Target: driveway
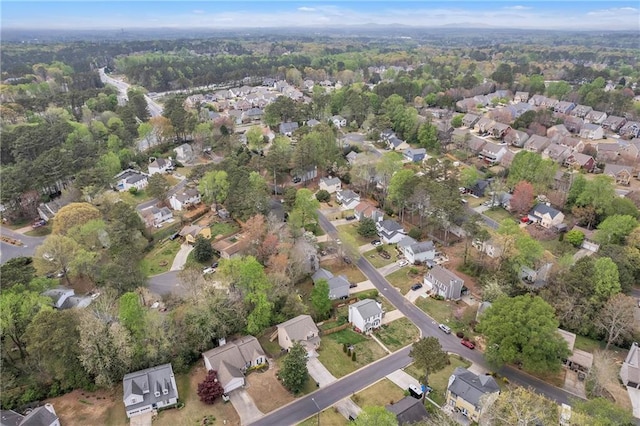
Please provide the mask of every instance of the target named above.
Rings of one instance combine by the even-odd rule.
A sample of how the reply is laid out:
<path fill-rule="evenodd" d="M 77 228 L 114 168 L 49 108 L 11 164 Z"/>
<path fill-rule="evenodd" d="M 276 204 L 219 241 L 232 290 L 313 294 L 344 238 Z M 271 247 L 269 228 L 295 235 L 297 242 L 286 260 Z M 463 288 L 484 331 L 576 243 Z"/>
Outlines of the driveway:
<path fill-rule="evenodd" d="M 337 409 L 347 420 L 354 419 L 359 415 L 362 410 L 359 406 L 352 401 L 350 396 L 339 401 L 333 406 Z"/>
<path fill-rule="evenodd" d="M 415 303 L 415 302 L 418 298 L 423 296 L 426 295 L 427 290 L 425 286 L 423 286 L 423 287 L 417 290 L 409 290 L 409 291 L 405 296 L 411 303 Z"/>
<path fill-rule="evenodd" d="M 345 225 L 349 224 L 354 223 L 354 220 L 339 219 L 331 222 L 334 226 L 339 227 L 337 226 Z"/>
<path fill-rule="evenodd" d="M 373 250 L 375 247 L 370 243 L 368 244 L 366 244 L 359 247 L 359 251 L 360 253 L 364 253 Z"/>
<path fill-rule="evenodd" d="M 241 420 L 241 425 L 248 425 L 262 418 L 264 415 L 257 407 L 250 396 L 245 389 L 237 389 L 229 393 L 230 400 Z"/>
<path fill-rule="evenodd" d="M 632 404 L 633 410 L 633 416 L 637 418 L 640 418 L 640 389 L 630 388 L 632 387 L 627 387 L 627 390 Z"/>
<path fill-rule="evenodd" d="M 182 270 L 187 260 L 188 254 L 195 248 L 187 243 L 183 243 L 175 257 L 170 271 L 175 271 Z"/>
<path fill-rule="evenodd" d="M 356 287 L 352 288 L 349 289 L 349 294 L 357 293 L 362 291 L 375 289 L 375 287 L 371 281 L 370 280 L 366 280 L 366 281 L 359 282 Z"/>
<path fill-rule="evenodd" d="M 409 389 L 409 385 L 416 385 L 419 389 L 420 385 L 418 380 L 413 377 L 402 370 L 396 370 L 385 377 L 402 389 L 405 390 Z"/>
<path fill-rule="evenodd" d="M 149 412 L 144 413 L 130 418 L 130 426 L 152 426 L 153 411 L 149 411 Z"/>
<path fill-rule="evenodd" d="M 321 388 L 326 386 L 336 381 L 337 380 L 316 357 L 312 357 L 308 359 L 307 364 L 308 371 L 310 375 Z"/>
<path fill-rule="evenodd" d="M 383 276 L 389 275 L 390 274 L 402 268 L 398 266 L 397 262 L 394 262 L 390 264 L 377 269 L 378 272 Z"/>
<path fill-rule="evenodd" d="M 381 322 L 383 326 L 384 325 L 387 324 L 397 319 L 404 317 L 404 315 L 400 310 L 396 309 L 388 312 L 385 312 Z"/>

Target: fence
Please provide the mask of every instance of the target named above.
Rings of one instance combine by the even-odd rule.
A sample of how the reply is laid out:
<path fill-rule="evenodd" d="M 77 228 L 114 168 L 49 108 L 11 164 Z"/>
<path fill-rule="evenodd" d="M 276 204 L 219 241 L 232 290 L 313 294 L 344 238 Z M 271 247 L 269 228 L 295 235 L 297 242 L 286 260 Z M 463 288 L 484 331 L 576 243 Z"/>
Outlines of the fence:
<path fill-rule="evenodd" d="M 322 330 L 321 333 L 323 335 L 327 335 L 338 332 L 345 329 L 349 328 L 352 325 L 349 323 L 347 323 L 342 325 L 326 330 Z"/>

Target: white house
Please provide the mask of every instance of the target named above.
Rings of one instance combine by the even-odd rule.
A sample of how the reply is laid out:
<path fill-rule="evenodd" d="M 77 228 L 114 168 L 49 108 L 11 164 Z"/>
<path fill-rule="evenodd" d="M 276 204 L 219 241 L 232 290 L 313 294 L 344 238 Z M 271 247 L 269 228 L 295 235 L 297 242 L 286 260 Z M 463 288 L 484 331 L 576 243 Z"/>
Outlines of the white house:
<path fill-rule="evenodd" d="M 506 145 L 490 143 L 486 143 L 483 147 L 481 153 L 482 157 L 489 163 L 496 163 L 500 162 L 502 158 L 507 151 L 508 150 Z"/>
<path fill-rule="evenodd" d="M 472 246 L 478 250 L 486 254 L 492 258 L 496 258 L 502 254 L 502 247 L 496 242 L 492 240 L 485 241 L 475 240 L 472 242 Z"/>
<path fill-rule="evenodd" d="M 361 201 L 354 209 L 354 214 L 357 220 L 360 221 L 365 218 L 373 219 L 375 223 L 383 220 L 384 215 L 382 211 L 374 206 L 368 201 Z"/>
<path fill-rule="evenodd" d="M 127 191 L 131 188 L 135 188 L 138 190 L 143 190 L 148 184 L 148 175 L 142 172 L 130 169 L 128 169 L 119 173 L 115 176 L 116 184 L 116 189 L 119 191 Z"/>
<path fill-rule="evenodd" d="M 159 208 L 155 206 L 153 206 L 146 209 L 140 211 L 140 215 L 142 216 L 143 220 L 148 227 L 156 226 L 161 224 L 173 218 L 171 210 L 166 207 Z"/>
<path fill-rule="evenodd" d="M 459 277 L 452 272 L 438 265 L 436 265 L 425 274 L 424 278 L 424 282 L 426 289 L 434 292 L 434 293 L 443 297 L 446 299 L 459 300 L 461 297 L 462 288 L 464 284 L 464 280 Z"/>
<path fill-rule="evenodd" d="M 353 191 L 349 190 L 345 190 L 337 192 L 336 197 L 337 202 L 341 204 L 341 208 L 344 210 L 350 210 L 354 209 L 360 202 L 360 196 Z"/>
<path fill-rule="evenodd" d="M 398 242 L 397 247 L 411 264 L 422 263 L 428 260 L 434 261 L 435 255 L 435 247 L 432 241 L 419 242 L 409 236 L 406 236 Z"/>
<path fill-rule="evenodd" d="M 176 154 L 176 158 L 179 162 L 188 163 L 194 160 L 194 153 L 192 148 L 189 144 L 185 143 L 173 149 Z"/>
<path fill-rule="evenodd" d="M 383 314 L 382 305 L 374 300 L 370 299 L 364 299 L 349 306 L 348 317 L 349 322 L 359 331 L 366 334 L 381 326 Z"/>
<path fill-rule="evenodd" d="M 174 375 L 171 364 L 165 364 L 125 375 L 123 379 L 123 400 L 125 407 L 126 413 L 129 418 L 161 408 L 166 408 L 176 405 L 178 401 L 178 391 Z"/>
<path fill-rule="evenodd" d="M 563 213 L 543 203 L 539 203 L 530 211 L 528 215 L 529 219 L 535 222 L 548 229 L 559 225 L 563 222 L 565 217 Z"/>
<path fill-rule="evenodd" d="M 582 126 L 580 133 L 580 137 L 585 139 L 596 140 L 602 139 L 604 136 L 604 131 L 601 126 L 596 124 L 587 123 Z"/>
<path fill-rule="evenodd" d="M 633 388 L 640 389 L 640 349 L 637 342 L 634 342 L 631 346 L 626 358 L 620 369 L 620 377 L 624 385 Z"/>
<path fill-rule="evenodd" d="M 174 169 L 173 163 L 171 158 L 165 159 L 161 158 L 157 158 L 150 162 L 148 166 L 148 172 L 150 176 L 157 173 L 163 174 L 170 170 Z"/>
<path fill-rule="evenodd" d="M 379 236 L 382 242 L 386 244 L 393 244 L 398 242 L 405 237 L 406 233 L 402 226 L 396 221 L 387 219 L 376 223 L 376 228 Z"/>
<path fill-rule="evenodd" d="M 347 125 L 347 120 L 343 117 L 339 115 L 333 115 L 330 120 L 337 128 L 341 128 Z"/>
<path fill-rule="evenodd" d="M 172 209 L 177 211 L 181 211 L 185 209 L 189 206 L 199 204 L 201 201 L 201 197 L 197 189 L 193 188 L 189 188 L 177 193 L 172 195 L 169 199 L 169 203 Z"/>
<path fill-rule="evenodd" d="M 325 190 L 331 194 L 341 190 L 342 189 L 341 180 L 335 176 L 331 178 L 324 178 L 320 179 L 319 184 L 319 190 Z"/>
<path fill-rule="evenodd" d="M 217 371 L 217 377 L 226 394 L 245 385 L 245 371 L 249 368 L 258 366 L 266 363 L 267 358 L 260 344 L 256 338 L 252 336 L 246 336 L 228 343 L 223 340 L 219 346 L 202 354 L 205 366 L 208 371 L 213 370 Z"/>

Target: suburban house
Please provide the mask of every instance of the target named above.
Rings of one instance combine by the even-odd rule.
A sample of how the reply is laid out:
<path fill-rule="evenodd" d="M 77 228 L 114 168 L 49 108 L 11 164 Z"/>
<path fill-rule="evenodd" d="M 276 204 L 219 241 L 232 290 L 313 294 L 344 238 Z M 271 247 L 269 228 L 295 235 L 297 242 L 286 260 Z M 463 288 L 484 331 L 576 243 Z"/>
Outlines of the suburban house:
<path fill-rule="evenodd" d="M 631 138 L 636 138 L 640 137 L 640 122 L 629 121 L 620 128 L 619 133 L 621 136 Z"/>
<path fill-rule="evenodd" d="M 466 113 L 462 119 L 462 123 L 464 127 L 471 128 L 473 128 L 478 121 L 479 121 L 481 117 L 477 115 L 469 113 Z"/>
<path fill-rule="evenodd" d="M 604 112 L 593 110 L 592 109 L 584 118 L 585 122 L 590 123 L 597 124 L 601 125 L 606 120 L 607 116 L 608 115 Z"/>
<path fill-rule="evenodd" d="M 484 408 L 488 407 L 493 403 L 500 393 L 500 389 L 494 378 L 490 375 L 477 375 L 462 367 L 457 367 L 449 378 L 446 395 L 447 404 L 454 410 L 459 412 L 472 421 L 478 422 L 482 413 Z"/>
<path fill-rule="evenodd" d="M 155 158 L 148 166 L 148 172 L 150 176 L 157 173 L 163 174 L 170 170 L 174 168 L 171 158 L 167 159 L 159 158 Z"/>
<path fill-rule="evenodd" d="M 306 125 L 311 128 L 316 126 L 320 124 L 320 121 L 319 121 L 315 119 L 311 119 L 306 122 Z"/>
<path fill-rule="evenodd" d="M 319 347 L 320 343 L 319 330 L 310 315 L 300 315 L 278 325 L 277 326 L 278 342 L 281 348 L 288 351 L 292 347 L 295 342 L 297 342 L 304 346 L 308 353 L 315 351 Z"/>
<path fill-rule="evenodd" d="M 468 188 L 469 192 L 478 197 L 484 197 L 485 192 L 490 183 L 490 181 L 486 179 L 478 179 L 471 188 Z"/>
<path fill-rule="evenodd" d="M 569 148 L 574 152 L 582 153 L 585 148 L 585 143 L 581 139 L 569 136 L 561 136 L 553 139 L 553 142 Z"/>
<path fill-rule="evenodd" d="M 534 288 L 539 288 L 543 287 L 547 284 L 547 280 L 550 272 L 553 265 L 552 263 L 545 263 L 537 269 L 533 269 L 523 265 L 520 270 L 520 279 L 524 281 L 525 284 Z"/>
<path fill-rule="evenodd" d="M 403 153 L 405 159 L 412 162 L 419 162 L 423 161 L 426 155 L 426 149 L 422 148 L 408 148 L 410 149 L 406 149 Z"/>
<path fill-rule="evenodd" d="M 498 122 L 496 122 L 491 128 L 491 132 L 492 136 L 496 139 L 503 139 L 508 133 L 511 129 L 509 125 Z"/>
<path fill-rule="evenodd" d="M 260 121 L 264 114 L 263 110 L 259 108 L 251 108 L 247 110 L 246 110 L 243 115 L 243 121 L 254 122 Z"/>
<path fill-rule="evenodd" d="M 528 102 L 529 104 L 534 106 L 539 107 L 543 106 L 543 104 L 546 98 L 544 95 L 536 94 L 535 94 L 529 98 Z"/>
<path fill-rule="evenodd" d="M 194 244 L 198 236 L 201 236 L 209 240 L 211 239 L 211 229 L 207 226 L 191 225 L 187 225 L 183 227 L 179 233 L 180 236 L 185 238 L 185 241 L 190 244 Z"/>
<path fill-rule="evenodd" d="M 514 96 L 514 102 L 517 103 L 523 103 L 528 102 L 529 98 L 529 92 L 516 91 L 516 92 Z"/>
<path fill-rule="evenodd" d="M 488 134 L 496 123 L 495 121 L 487 117 L 482 117 L 475 125 L 475 127 L 480 135 Z"/>
<path fill-rule="evenodd" d="M 332 122 L 337 128 L 341 128 L 347 125 L 347 120 L 343 117 L 339 115 L 335 115 L 330 118 L 330 122 Z"/>
<path fill-rule="evenodd" d="M 618 143 L 597 143 L 596 148 L 597 153 L 596 155 L 599 162 L 613 162 L 617 161 L 626 147 Z"/>
<path fill-rule="evenodd" d="M 200 194 L 197 189 L 193 188 L 189 188 L 177 193 L 172 195 L 169 199 L 169 203 L 172 209 L 177 211 L 181 211 L 189 207 L 201 203 L 201 198 Z"/>
<path fill-rule="evenodd" d="M 428 270 L 424 277 L 424 283 L 427 290 L 432 292 L 445 298 L 445 299 L 458 300 L 461 298 L 462 287 L 464 286 L 464 281 L 452 272 L 436 264 L 432 269 Z"/>
<path fill-rule="evenodd" d="M 148 184 L 148 175 L 142 172 L 131 169 L 127 169 L 119 173 L 115 176 L 116 186 L 117 191 L 127 191 L 132 188 L 136 188 L 138 190 L 143 190 Z"/>
<path fill-rule="evenodd" d="M 319 189 L 327 191 L 331 194 L 342 189 L 342 183 L 340 179 L 336 177 L 329 178 L 321 178 L 319 182 Z"/>
<path fill-rule="evenodd" d="M 478 153 L 482 150 L 483 146 L 487 143 L 484 139 L 474 136 L 473 136 L 469 139 L 468 144 L 469 150 L 477 154 Z"/>
<path fill-rule="evenodd" d="M 382 242 L 386 244 L 393 244 L 398 242 L 405 237 L 406 233 L 401 224 L 393 220 L 387 219 L 388 220 L 383 220 L 376 223 L 376 228 L 379 236 Z"/>
<path fill-rule="evenodd" d="M 571 154 L 571 148 L 556 143 L 552 143 L 546 147 L 542 153 L 542 157 L 550 159 L 558 163 L 563 163 L 566 158 Z"/>
<path fill-rule="evenodd" d="M 527 151 L 541 153 L 544 149 L 548 147 L 551 142 L 550 139 L 544 136 L 533 135 L 525 142 L 524 147 Z"/>
<path fill-rule="evenodd" d="M 350 305 L 348 311 L 348 321 L 355 327 L 356 331 L 366 334 L 370 333 L 373 330 L 380 327 L 382 323 L 383 312 L 381 303 L 371 299 L 365 299 Z"/>
<path fill-rule="evenodd" d="M 194 160 L 195 156 L 192 148 L 189 144 L 185 143 L 173 149 L 176 154 L 177 161 L 184 163 L 189 163 Z"/>
<path fill-rule="evenodd" d="M 412 396 L 407 396 L 394 404 L 386 405 L 387 410 L 396 415 L 396 419 L 399 426 L 412 425 L 416 424 L 428 418 L 429 414 L 422 400 L 415 398 Z"/>
<path fill-rule="evenodd" d="M 620 185 L 624 185 L 629 186 L 630 182 L 633 175 L 633 167 L 629 166 L 618 165 L 610 164 L 605 164 L 604 174 L 610 176 L 614 178 L 616 184 Z"/>
<path fill-rule="evenodd" d="M 384 216 L 383 212 L 368 201 L 361 201 L 354 209 L 354 215 L 358 221 L 367 218 L 374 220 L 374 222 L 382 221 Z"/>
<path fill-rule="evenodd" d="M 319 268 L 312 276 L 312 280 L 315 285 L 318 281 L 323 279 L 326 280 L 329 286 L 329 299 L 332 300 L 342 299 L 348 297 L 350 285 L 350 283 L 344 275 L 335 276 L 329 271 L 323 268 Z"/>
<path fill-rule="evenodd" d="M 43 292 L 42 295 L 50 298 L 52 302 L 52 306 L 56 309 L 60 310 L 77 308 L 80 309 L 87 307 L 92 303 L 93 299 L 90 295 L 82 296 L 75 296 L 75 290 L 64 287 L 56 287 L 58 288 L 49 289 Z"/>
<path fill-rule="evenodd" d="M 566 136 L 570 136 L 572 134 L 571 133 L 567 127 L 563 124 L 557 124 L 547 129 L 546 136 L 553 141 L 556 141 L 556 139 Z"/>
<path fill-rule="evenodd" d="M 505 143 L 512 145 L 516 147 L 523 147 L 525 143 L 529 138 L 529 135 L 525 132 L 518 130 L 514 130 L 512 129 L 503 139 Z"/>
<path fill-rule="evenodd" d="M 345 157 L 348 163 L 353 166 L 355 164 L 356 164 L 358 157 L 358 153 L 354 151 L 350 151 Z"/>
<path fill-rule="evenodd" d="M 531 221 L 538 223 L 545 228 L 549 229 L 555 226 L 561 225 L 565 217 L 563 213 L 543 203 L 539 203 L 529 212 L 528 216 Z"/>
<path fill-rule="evenodd" d="M 593 112 L 593 108 L 589 106 L 577 104 L 575 107 L 571 112 L 570 114 L 576 117 L 585 118 L 592 110 Z"/>
<path fill-rule="evenodd" d="M 37 208 L 38 216 L 43 220 L 47 222 L 54 218 L 57 213 L 60 209 L 68 204 L 68 201 L 62 199 L 62 198 L 58 198 L 53 200 L 46 203 L 40 203 Z"/>
<path fill-rule="evenodd" d="M 165 207 L 160 208 L 153 206 L 139 211 L 139 213 L 145 223 L 147 227 L 159 226 L 166 221 L 173 219 L 173 214 L 169 208 Z"/>
<path fill-rule="evenodd" d="M 564 123 L 565 128 L 571 133 L 580 133 L 580 132 L 584 125 L 584 121 L 581 118 L 577 117 L 572 117 L 570 116 L 565 118 Z"/>
<path fill-rule="evenodd" d="M 510 167 L 516 154 L 516 153 L 510 150 L 507 150 L 507 151 L 503 156 L 500 162 L 499 163 L 502 167 L 509 168 Z"/>
<path fill-rule="evenodd" d="M 576 371 L 588 372 L 593 364 L 593 354 L 579 349 L 574 348 L 576 339 L 576 335 L 574 333 L 561 329 L 557 329 L 558 333 L 567 343 L 568 348 L 571 353 L 568 358 L 569 359 L 564 360 L 564 365 L 571 370 Z"/>
<path fill-rule="evenodd" d="M 553 107 L 554 112 L 558 114 L 568 114 L 574 109 L 576 105 L 574 103 L 565 101 L 558 101 Z"/>
<path fill-rule="evenodd" d="M 588 172 L 592 172 L 595 167 L 596 163 L 594 158 L 588 155 L 577 152 L 573 152 L 575 153 L 570 154 L 565 161 L 566 165 L 571 168 L 584 170 Z"/>
<path fill-rule="evenodd" d="M 633 342 L 625 360 L 622 365 L 620 371 L 620 377 L 624 385 L 633 388 L 640 389 L 640 349 L 637 342 Z"/>
<path fill-rule="evenodd" d="M 222 338 L 219 346 L 203 353 L 202 355 L 207 371 L 213 370 L 217 371 L 217 377 L 226 394 L 245 385 L 245 373 L 248 368 L 255 367 L 266 363 L 267 358 L 260 344 L 256 338 L 252 336 L 245 336 L 228 343 Z"/>
<path fill-rule="evenodd" d="M 587 123 L 582 126 L 580 130 L 580 137 L 585 139 L 594 140 L 603 139 L 604 135 L 604 131 L 602 127 L 596 124 Z"/>
<path fill-rule="evenodd" d="M 298 127 L 299 127 L 297 122 L 282 122 L 279 126 L 279 130 L 280 134 L 290 137 L 291 137 L 294 131 L 298 129 Z"/>
<path fill-rule="evenodd" d="M 406 235 L 403 239 L 398 242 L 397 247 L 400 252 L 402 252 L 405 257 L 410 264 L 423 263 L 428 260 L 433 261 L 436 253 L 435 247 L 432 241 L 419 242 L 411 237 Z"/>
<path fill-rule="evenodd" d="M 215 252 L 219 254 L 220 258 L 225 259 L 230 259 L 242 255 L 249 246 L 251 242 L 240 233 L 236 233 L 234 234 L 217 240 L 211 245 Z"/>
<path fill-rule="evenodd" d="M 598 242 L 596 242 L 594 237 L 596 232 L 595 230 L 591 230 L 576 225 L 571 229 L 579 231 L 584 235 L 584 239 L 581 245 L 581 248 L 588 250 L 594 253 L 598 252 L 600 245 Z"/>
<path fill-rule="evenodd" d="M 494 143 L 486 143 L 482 149 L 481 154 L 485 161 L 489 163 L 498 163 L 502 158 L 507 151 L 507 147 L 503 144 L 499 145 Z"/>
<path fill-rule="evenodd" d="M 44 404 L 46 405 L 35 408 L 25 415 L 19 414 L 18 412 L 11 410 L 0 410 L 0 425 L 5 426 L 60 426 L 61 424 L 52 404 Z"/>
<path fill-rule="evenodd" d="M 620 149 L 620 155 L 625 161 L 636 162 L 640 162 L 640 139 L 635 138 L 627 142 L 626 146 L 625 146 Z"/>
<path fill-rule="evenodd" d="M 148 412 L 163 408 L 171 407 L 176 405 L 178 401 L 178 391 L 174 374 L 170 363 L 127 374 L 123 377 L 123 400 L 127 416 L 129 418 Z"/>
<path fill-rule="evenodd" d="M 307 182 L 317 178 L 317 166 L 312 166 L 302 171 L 298 171 L 297 175 L 301 180 L 303 182 Z"/>
<path fill-rule="evenodd" d="M 351 190 L 343 190 L 337 192 L 336 197 L 336 201 L 341 204 L 341 208 L 345 210 L 351 210 L 355 208 L 360 202 L 360 196 Z"/>
<path fill-rule="evenodd" d="M 388 140 L 387 144 L 387 148 L 391 150 L 395 150 L 400 151 L 410 148 L 410 146 L 408 143 L 394 135 Z"/>
<path fill-rule="evenodd" d="M 602 127 L 609 130 L 613 132 L 616 132 L 626 123 L 626 119 L 622 117 L 614 116 L 608 116 L 602 123 Z"/>

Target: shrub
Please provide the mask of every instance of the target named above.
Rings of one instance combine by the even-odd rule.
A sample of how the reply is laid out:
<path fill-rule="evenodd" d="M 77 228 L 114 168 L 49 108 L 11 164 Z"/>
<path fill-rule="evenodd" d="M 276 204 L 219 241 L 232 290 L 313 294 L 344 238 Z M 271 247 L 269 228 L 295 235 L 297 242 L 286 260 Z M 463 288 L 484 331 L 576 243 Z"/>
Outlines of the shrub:
<path fill-rule="evenodd" d="M 217 379 L 217 372 L 214 370 L 210 370 L 202 383 L 198 384 L 197 393 L 200 398 L 201 402 L 208 404 L 213 404 L 217 398 L 223 395 L 224 391 L 223 387 Z"/>
<path fill-rule="evenodd" d="M 456 331 L 456 336 L 459 338 L 463 339 L 465 337 L 463 332 L 459 331 L 457 333 Z"/>
<path fill-rule="evenodd" d="M 129 188 L 128 192 L 133 195 L 136 195 L 138 193 L 138 189 L 136 187 L 133 187 Z"/>
<path fill-rule="evenodd" d="M 319 190 L 316 194 L 316 199 L 320 202 L 326 202 L 330 201 L 331 196 L 329 192 L 325 190 Z"/>
<path fill-rule="evenodd" d="M 376 251 L 379 253 L 383 251 L 385 249 L 380 245 L 376 247 Z"/>
<path fill-rule="evenodd" d="M 414 227 L 408 232 L 408 236 L 417 240 L 418 240 L 421 238 L 422 234 L 421 230 L 418 228 Z"/>
<path fill-rule="evenodd" d="M 571 230 L 566 233 L 564 239 L 575 247 L 580 247 L 584 241 L 585 237 L 584 233 L 578 230 Z"/>
<path fill-rule="evenodd" d="M 353 362 L 354 361 L 355 363 L 356 359 L 356 352 L 354 351 L 353 350 L 351 358 Z"/>

